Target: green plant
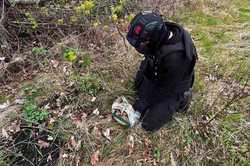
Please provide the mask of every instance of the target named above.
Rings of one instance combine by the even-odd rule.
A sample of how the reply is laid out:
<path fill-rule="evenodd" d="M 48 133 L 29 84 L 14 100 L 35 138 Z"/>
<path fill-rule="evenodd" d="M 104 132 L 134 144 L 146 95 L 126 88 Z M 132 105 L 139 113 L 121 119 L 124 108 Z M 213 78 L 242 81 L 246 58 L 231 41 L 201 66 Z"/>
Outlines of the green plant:
<path fill-rule="evenodd" d="M 28 121 L 38 123 L 43 121 L 47 118 L 49 113 L 48 112 L 46 109 L 42 109 L 37 106 L 35 100 L 36 97 L 40 96 L 42 92 L 41 89 L 35 87 L 31 85 L 28 85 L 23 88 L 23 89 L 25 100 L 24 105 L 22 111 L 23 109 L 23 117 Z"/>
<path fill-rule="evenodd" d="M 38 24 L 36 20 L 32 15 L 31 13 L 27 12 L 26 11 L 25 15 L 30 23 L 32 24 L 32 28 L 35 29 L 38 27 Z"/>
<path fill-rule="evenodd" d="M 42 93 L 42 89 L 34 87 L 35 86 L 29 85 L 27 85 L 23 87 L 23 91 L 24 95 L 26 101 L 33 101 L 35 97 L 36 97 L 40 96 L 43 92 Z"/>
<path fill-rule="evenodd" d="M 89 75 L 82 76 L 76 75 L 78 76 L 73 76 L 73 78 L 76 84 L 80 91 L 84 92 L 90 95 L 96 95 L 102 88 L 101 81 L 94 75 L 87 74 Z"/>
<path fill-rule="evenodd" d="M 92 60 L 89 54 L 85 54 L 87 55 L 83 56 L 83 59 L 81 64 L 83 65 L 81 66 L 85 68 L 90 66 L 92 62 Z"/>
<path fill-rule="evenodd" d="M 77 58 L 77 54 L 76 49 L 70 48 L 65 48 L 63 52 L 63 56 L 66 60 L 71 61 L 73 61 Z"/>
<path fill-rule="evenodd" d="M 43 121 L 48 117 L 48 113 L 49 114 L 47 110 L 38 108 L 37 105 L 36 105 L 32 103 L 26 103 L 26 104 L 23 108 L 23 113 L 24 113 L 23 115 L 25 119 L 31 122 L 32 122 L 38 123 Z"/>
<path fill-rule="evenodd" d="M 0 95 L 0 103 L 4 103 L 7 99 L 8 98 L 4 95 Z"/>
<path fill-rule="evenodd" d="M 159 148 L 155 148 L 153 152 L 153 155 L 157 162 L 159 162 L 161 158 L 161 153 Z"/>
<path fill-rule="evenodd" d="M 47 53 L 47 49 L 46 49 L 42 47 L 35 47 L 33 48 L 32 49 L 32 53 L 37 55 L 46 54 Z"/>

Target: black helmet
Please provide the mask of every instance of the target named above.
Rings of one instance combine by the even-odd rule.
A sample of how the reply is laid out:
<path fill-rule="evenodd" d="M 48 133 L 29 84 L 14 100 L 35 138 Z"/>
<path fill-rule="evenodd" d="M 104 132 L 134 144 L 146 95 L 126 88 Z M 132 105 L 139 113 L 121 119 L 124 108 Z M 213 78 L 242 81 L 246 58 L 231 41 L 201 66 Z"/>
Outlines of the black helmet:
<path fill-rule="evenodd" d="M 127 37 L 128 42 L 134 47 L 135 47 L 137 51 L 143 54 L 147 53 L 150 49 L 151 47 L 155 47 L 159 45 L 161 41 L 167 34 L 167 27 L 166 27 L 162 18 L 159 14 L 156 13 L 151 11 L 143 11 L 139 13 L 133 18 L 133 19 L 130 24 L 128 32 L 126 37 Z"/>

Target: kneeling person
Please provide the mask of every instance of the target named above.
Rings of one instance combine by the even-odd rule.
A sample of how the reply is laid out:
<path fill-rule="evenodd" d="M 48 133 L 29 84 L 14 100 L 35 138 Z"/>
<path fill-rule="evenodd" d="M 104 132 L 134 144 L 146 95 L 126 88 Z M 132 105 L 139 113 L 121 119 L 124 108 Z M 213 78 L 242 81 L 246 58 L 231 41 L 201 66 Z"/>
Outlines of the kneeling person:
<path fill-rule="evenodd" d="M 194 67 L 196 62 L 197 56 L 196 50 L 192 40 L 188 32 L 179 25 L 175 23 L 168 22 L 164 22 L 161 16 L 155 12 L 145 11 L 136 15 L 130 23 L 129 29 L 126 37 L 128 41 L 139 53 L 144 54 L 145 58 L 141 63 L 135 79 L 135 88 L 138 97 L 133 106 L 134 110 L 141 115 L 142 127 L 147 130 L 152 131 L 157 130 L 169 121 L 171 120 L 174 111 L 183 112 L 187 110 L 191 99 L 191 89 L 194 79 Z"/>

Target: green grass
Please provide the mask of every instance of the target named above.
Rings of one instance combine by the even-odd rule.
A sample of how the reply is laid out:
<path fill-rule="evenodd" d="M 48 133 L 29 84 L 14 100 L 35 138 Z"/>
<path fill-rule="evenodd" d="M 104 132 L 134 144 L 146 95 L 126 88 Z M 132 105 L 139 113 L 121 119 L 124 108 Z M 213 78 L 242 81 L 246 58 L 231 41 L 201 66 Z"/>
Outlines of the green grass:
<path fill-rule="evenodd" d="M 80 88 L 78 89 L 82 92 L 88 93 L 87 94 L 95 96 L 96 95 L 102 90 L 102 86 L 101 81 L 96 75 L 89 74 L 87 75 L 82 76 L 78 75 L 74 75 L 72 76 L 72 80 L 74 80 L 77 88 Z"/>
<path fill-rule="evenodd" d="M 8 99 L 8 97 L 4 95 L 0 95 L 0 104 L 5 103 Z"/>
<path fill-rule="evenodd" d="M 185 11 L 181 19 L 180 20 L 181 22 L 189 24 L 192 24 L 206 26 L 211 26 L 223 24 L 223 20 L 222 20 L 211 15 L 198 10 L 199 11 Z"/>

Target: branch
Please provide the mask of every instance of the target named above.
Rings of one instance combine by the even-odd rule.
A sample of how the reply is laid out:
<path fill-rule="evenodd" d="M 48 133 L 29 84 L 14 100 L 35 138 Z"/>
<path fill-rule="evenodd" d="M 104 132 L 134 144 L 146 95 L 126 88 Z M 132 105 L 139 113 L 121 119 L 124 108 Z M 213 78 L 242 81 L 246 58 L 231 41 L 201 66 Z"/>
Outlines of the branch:
<path fill-rule="evenodd" d="M 249 77 L 248 77 L 242 89 L 241 88 L 241 93 L 239 92 L 239 93 L 234 95 L 231 100 L 226 103 L 223 108 L 216 113 L 215 114 L 213 117 L 208 120 L 209 121 L 205 123 L 205 127 L 206 126 L 212 122 L 217 116 L 229 107 L 234 103 L 240 100 L 240 98 L 241 100 L 243 96 L 241 94 L 242 92 L 243 93 L 248 83 Z"/>
<path fill-rule="evenodd" d="M 50 1 L 48 0 L 9 0 L 12 2 L 10 3 L 19 4 L 28 5 L 35 4 L 39 4 L 43 3 L 47 1 Z"/>
<path fill-rule="evenodd" d="M 118 26 L 119 25 L 115 25 L 118 32 L 121 37 L 122 37 L 123 41 L 125 47 L 127 52 L 128 52 L 128 46 L 126 44 L 126 39 L 120 30 Z"/>
<path fill-rule="evenodd" d="M 2 11 L 1 15 L 0 24 L 1 25 L 4 19 L 5 7 L 5 0 L 2 0 Z"/>

